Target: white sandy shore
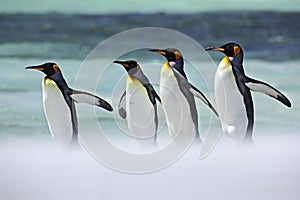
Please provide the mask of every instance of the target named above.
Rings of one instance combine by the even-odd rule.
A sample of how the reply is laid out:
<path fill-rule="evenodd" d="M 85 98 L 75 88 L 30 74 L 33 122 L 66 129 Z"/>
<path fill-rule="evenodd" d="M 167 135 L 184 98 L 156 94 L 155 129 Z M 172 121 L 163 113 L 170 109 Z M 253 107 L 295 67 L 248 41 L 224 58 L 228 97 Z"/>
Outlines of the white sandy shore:
<path fill-rule="evenodd" d="M 0 143 L 0 157 L 1 161 L 0 174 L 0 199 L 21 200 L 80 199 L 189 199 L 208 199 L 225 200 L 244 199 L 267 200 L 298 199 L 300 195 L 300 162 L 299 135 L 291 134 L 283 136 L 277 136 L 273 138 L 257 138 L 256 144 L 250 148 L 245 148 L 229 141 L 223 137 L 212 153 L 205 160 L 198 160 L 199 147 L 193 147 L 179 160 L 172 165 L 166 168 L 153 173 L 143 174 L 130 174 L 118 172 L 102 165 L 96 161 L 87 153 L 83 150 L 69 152 L 61 151 L 45 137 L 14 139 L 3 139 Z"/>

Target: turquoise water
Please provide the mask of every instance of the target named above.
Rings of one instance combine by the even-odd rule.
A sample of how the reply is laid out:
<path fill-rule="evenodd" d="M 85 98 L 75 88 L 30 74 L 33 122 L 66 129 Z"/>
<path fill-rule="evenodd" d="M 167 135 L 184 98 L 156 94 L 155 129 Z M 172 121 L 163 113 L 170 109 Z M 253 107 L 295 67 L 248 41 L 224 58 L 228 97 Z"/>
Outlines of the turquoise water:
<path fill-rule="evenodd" d="M 300 13 L 262 12 L 238 12 L 234 14 L 212 12 L 205 14 L 156 14 L 96 15 L 89 16 L 85 15 L 45 14 L 46 15 L 18 14 L 0 15 L 0 23 L 3 29 L 0 33 L 0 65 L 2 69 L 0 87 L 1 94 L 0 111 L 0 132 L 2 136 L 19 135 L 49 135 L 42 107 L 41 96 L 41 82 L 43 75 L 37 72 L 25 71 L 24 66 L 50 61 L 57 62 L 61 68 L 70 86 L 72 87 L 84 59 L 95 46 L 111 36 L 125 30 L 141 26 L 160 26 L 174 29 L 183 33 L 199 42 L 203 47 L 222 44 L 228 41 L 234 40 L 240 43 L 245 51 L 245 69 L 249 76 L 265 81 L 278 88 L 292 100 L 293 109 L 288 109 L 273 100 L 261 94 L 254 94 L 255 110 L 255 132 L 278 132 L 285 131 L 298 132 L 299 108 L 299 97 L 297 89 L 299 85 L 298 76 L 300 72 L 298 67 L 300 53 L 299 28 L 298 21 L 300 17 Z M 115 66 L 102 66 L 98 64 L 88 71 L 80 74 L 82 78 L 78 87 L 94 92 L 108 100 L 116 108 L 125 84 L 124 80 L 125 74 L 124 70 Z M 197 64 L 202 75 L 209 81 L 205 84 L 202 76 L 194 76 L 193 67 L 186 65 L 186 71 L 192 83 L 203 90 L 213 100 L 213 79 L 217 63 L 223 55 L 216 54 L 200 54 L 191 50 L 185 50 L 192 57 L 197 58 Z M 136 59 L 143 64 L 154 62 L 162 64 L 165 60 L 145 51 L 138 51 L 123 57 L 125 59 L 129 58 Z M 105 118 L 105 126 L 117 128 L 114 123 L 116 115 L 105 112 L 97 111 L 99 121 Z M 210 114 L 200 102 L 198 106 L 201 112 L 200 123 L 204 130 L 209 126 Z M 89 83 L 90 76 L 98 72 L 98 67 L 108 67 L 107 75 L 102 76 L 102 83 Z M 98 58 L 104 60 L 112 55 L 119 44 L 114 44 L 104 49 L 100 49 Z M 143 67 L 151 81 L 158 83 L 159 75 L 159 65 L 155 69 Z M 139 39 L 125 40 L 121 42 L 124 47 L 139 42 Z M 123 85 L 118 86 L 119 90 L 115 92 L 114 87 L 123 77 Z M 146 39 L 152 41 L 156 36 L 149 34 Z M 87 117 L 79 114 L 79 118 L 83 120 Z M 206 24 L 214 19 L 214 24 Z M 162 125 L 165 119 L 161 114 Z M 180 41 L 173 40 L 180 46 Z M 218 31 L 222 31 L 225 33 L 220 35 Z M 225 25 L 229 29 L 223 30 Z M 88 126 L 84 122 L 82 126 Z"/>
<path fill-rule="evenodd" d="M 195 0 L 183 1 L 96 1 L 35 1 L 17 1 L 13 0 L 0 3 L 0 111 L 0 156 L 1 160 L 0 175 L 0 199 L 152 199 L 168 198 L 173 199 L 268 199 L 299 199 L 299 142 L 300 100 L 299 87 L 300 43 L 299 36 L 300 4 L 296 1 L 207 1 L 203 2 Z M 118 101 L 125 87 L 126 71 L 119 66 L 103 64 L 112 62 L 108 59 L 120 46 L 116 45 L 99 52 L 99 56 L 92 66 L 81 71 L 84 58 L 102 41 L 122 31 L 143 26 L 155 26 L 169 28 L 182 32 L 204 46 L 218 45 L 233 40 L 241 44 L 245 51 L 244 67 L 248 76 L 267 82 L 277 88 L 289 97 L 293 106 L 290 110 L 276 101 L 262 94 L 254 93 L 255 114 L 254 145 L 252 149 L 241 147 L 223 135 L 213 152 L 205 160 L 198 160 L 200 147 L 196 146 L 174 164 L 155 173 L 136 175 L 117 172 L 98 163 L 86 151 L 70 152 L 63 152 L 52 143 L 42 106 L 41 82 L 44 75 L 36 71 L 25 71 L 25 66 L 53 61 L 59 65 L 70 87 L 95 93 L 112 103 L 113 107 L 117 108 Z M 116 110 L 112 113 L 96 108 L 93 116 L 87 111 L 91 108 L 86 105 L 77 105 L 80 135 L 99 133 L 89 129 L 95 117 L 106 135 L 113 144 L 130 152 L 135 152 L 140 148 L 121 131 L 127 131 L 126 122 L 118 117 Z M 189 48 L 188 55 L 197 59 L 198 72 L 188 63 L 185 68 L 189 80 L 206 94 L 214 105 L 213 79 L 217 63 L 223 56 L 217 53 L 201 55 Z M 139 60 L 146 75 L 153 81 L 156 91 L 160 67 L 164 59 L 144 51 L 137 51 L 125 56 Z M 201 133 L 204 137 L 211 121 L 214 130 L 220 131 L 220 123 L 201 102 L 197 100 Z M 159 105 L 159 143 L 162 148 L 168 143 L 166 127 L 161 107 Z M 104 75 L 95 83 L 93 78 L 102 68 L 107 68 Z M 121 45 L 125 46 L 135 41 L 122 41 Z M 155 69 L 149 63 L 156 64 Z M 154 37 L 149 33 L 149 39 Z"/>
<path fill-rule="evenodd" d="M 95 46 L 111 36 L 125 30 L 141 26 L 161 26 L 177 30 L 191 37 L 204 46 L 218 45 L 231 40 L 239 42 L 245 50 L 245 68 L 248 75 L 267 82 L 278 88 L 290 98 L 293 104 L 293 109 L 287 109 L 272 99 L 260 94 L 254 94 L 255 110 L 255 132 L 278 132 L 285 131 L 298 132 L 299 108 L 299 97 L 298 93 L 299 83 L 298 77 L 300 72 L 298 67 L 300 50 L 299 31 L 299 23 L 300 17 L 299 13 L 263 12 L 236 12 L 235 14 L 210 12 L 205 14 L 156 14 L 98 15 L 89 16 L 85 15 L 44 14 L 46 15 L 18 14 L 0 15 L 0 23 L 2 28 L 0 40 L 0 58 L 1 76 L 0 89 L 1 93 L 0 112 L 0 132 L 1 136 L 22 135 L 49 135 L 42 107 L 41 96 L 41 82 L 43 75 L 37 72 L 23 70 L 25 66 L 50 61 L 58 62 L 70 86 L 72 87 L 83 60 Z M 108 74 L 104 75 L 101 83 L 89 83 L 90 76 L 98 72 L 98 67 L 106 67 L 99 64 L 90 70 L 80 74 L 83 78 L 78 87 L 98 94 L 113 103 L 116 108 L 119 98 L 124 89 L 124 81 L 125 71 L 115 66 L 108 67 Z M 217 63 L 223 55 L 211 53 L 215 63 L 210 59 L 209 54 L 200 54 L 191 50 L 186 50 L 189 56 L 196 58 L 199 66 L 199 70 L 210 82 L 203 84 L 203 79 L 195 74 L 192 67 L 186 66 L 187 73 L 192 83 L 203 90 L 213 100 L 213 79 Z M 128 55 L 128 58 L 136 59 L 144 64 L 153 62 L 164 63 L 163 59 L 145 51 Z M 202 129 L 207 128 L 210 118 L 210 114 L 200 102 L 198 106 L 201 112 L 200 122 Z M 105 126 L 114 128 L 114 115 L 101 111 L 96 111 L 100 122 L 105 117 Z M 115 44 L 99 50 L 99 60 L 112 56 L 119 44 Z M 146 67 L 143 68 L 152 81 L 158 83 L 159 73 L 159 65 L 155 69 Z M 116 81 L 123 78 L 123 88 L 120 84 L 118 92 L 113 93 Z M 123 46 L 139 43 L 138 39 L 133 41 L 124 39 Z M 156 36 L 149 34 L 146 39 L 152 41 Z M 82 116 L 79 112 L 79 118 L 83 120 L 88 116 Z M 184 47 L 179 40 L 177 45 Z M 81 126 L 88 126 L 84 122 Z M 225 33 L 220 35 L 219 30 Z M 214 23 L 208 23 L 214 19 Z M 228 27 L 225 31 L 224 26 Z"/>
<path fill-rule="evenodd" d="M 69 14 L 60 14 L 56 13 L 48 14 L 4 14 L 0 15 L 0 25 L 2 28 L 0 34 L 0 57 L 34 58 L 55 59 L 61 58 L 74 59 L 84 59 L 90 51 L 102 41 L 119 33 L 131 29 L 145 27 L 160 27 L 167 28 L 178 31 L 190 37 L 195 40 L 203 46 L 219 45 L 229 41 L 234 41 L 242 45 L 248 58 L 257 58 L 262 60 L 277 61 L 282 61 L 299 59 L 300 49 L 300 43 L 299 39 L 300 31 L 300 13 L 295 12 L 234 11 L 236 12 L 218 12 L 183 14 L 178 14 L 174 13 L 170 14 L 159 13 L 141 14 L 117 14 L 95 15 Z M 149 40 L 153 39 L 155 35 L 148 34 Z M 119 47 L 113 46 L 111 50 Z"/>
<path fill-rule="evenodd" d="M 255 0 L 249 1 L 247 0 L 237 1 L 232 0 L 226 1 L 219 0 L 209 1 L 189 0 L 181 1 L 163 0 L 165 1 L 156 0 L 148 1 L 144 0 L 140 1 L 134 0 L 112 0 L 108 1 L 88 0 L 90 1 L 72 0 L 63 1 L 57 0 L 48 0 L 40 1 L 36 0 L 22 1 L 13 0 L 7 1 L 1 1 L 0 12 L 7 13 L 14 13 L 18 12 L 29 13 L 38 13 L 53 12 L 74 13 L 96 14 L 117 13 L 155 13 L 159 12 L 176 13 L 185 13 L 209 11 L 248 10 L 255 10 L 253 11 L 264 10 L 289 11 L 300 11 L 299 0 L 276 1 L 276 2 L 269 0 Z"/>
<path fill-rule="evenodd" d="M 41 81 L 44 75 L 35 71 L 25 71 L 24 66 L 45 62 L 45 59 L 22 59 L 0 58 L 1 71 L 0 96 L 2 100 L 0 103 L 1 110 L 0 121 L 0 129 L 1 136 L 20 135 L 34 135 L 49 134 L 42 107 L 41 85 Z M 300 72 L 298 68 L 300 61 L 269 62 L 251 59 L 247 59 L 245 62 L 246 73 L 250 76 L 269 83 L 278 88 L 291 99 L 293 106 L 290 110 L 265 95 L 257 93 L 253 94 L 255 106 L 255 131 L 257 136 L 263 132 L 284 132 L 288 131 L 297 133 L 299 128 L 300 110 L 299 103 L 300 95 L 298 91 L 300 84 L 298 78 Z M 85 74 L 80 74 L 81 79 L 86 80 L 86 83 L 81 84 L 79 89 L 84 89 L 93 92 L 96 87 L 96 93 L 114 104 L 115 109 L 125 86 L 119 85 L 119 94 L 113 91 L 117 80 L 124 78 L 125 72 L 123 69 L 112 65 L 109 69 L 107 76 L 102 79 L 98 86 L 89 85 L 89 77 L 97 71 L 97 67 L 85 72 Z M 61 68 L 68 83 L 72 87 L 81 64 L 81 60 L 61 59 L 56 60 Z M 212 85 L 209 86 L 210 92 L 205 88 L 198 76 L 193 76 L 193 69 L 186 66 L 186 72 L 191 81 L 213 99 L 213 94 Z M 114 116 L 108 112 L 99 110 L 97 114 L 100 121 L 105 117 L 105 124 L 109 126 L 114 123 Z M 201 109 L 201 121 L 202 126 L 206 127 L 210 118 L 210 112 L 199 102 L 199 109 Z M 212 70 L 207 71 L 205 68 L 208 66 L 212 69 L 217 67 L 210 63 L 203 62 L 198 64 L 203 67 L 203 74 L 213 79 L 213 74 L 209 74 Z M 153 69 L 144 67 L 144 71 L 154 81 L 158 78 L 159 72 L 159 67 L 153 73 Z M 85 116 L 80 113 L 78 113 L 80 119 L 84 121 Z M 114 94 L 116 99 L 112 100 Z M 78 105 L 79 108 L 83 106 L 84 105 Z"/>
<path fill-rule="evenodd" d="M 0 24 L 3 29 L 0 33 L 0 58 L 1 76 L 0 89 L 1 93 L 0 112 L 0 133 L 2 137 L 36 135 L 50 137 L 42 107 L 41 84 L 43 73 L 23 70 L 25 66 L 52 61 L 58 63 L 70 87 L 81 77 L 80 82 L 76 84 L 76 88 L 92 92 L 108 100 L 116 108 L 121 94 L 125 88 L 125 72 L 121 67 L 109 66 L 113 60 L 106 61 L 113 56 L 117 48 L 138 44 L 144 39 L 151 41 L 158 36 L 146 33 L 131 40 L 126 39 L 98 51 L 97 58 L 99 62 L 79 74 L 80 67 L 84 59 L 94 47 L 106 39 L 122 31 L 137 27 L 150 26 L 164 27 L 176 30 L 193 39 L 204 47 L 221 44 L 234 40 L 241 44 L 245 52 L 245 70 L 249 76 L 267 82 L 279 89 L 291 99 L 293 106 L 290 110 L 270 98 L 261 94 L 254 94 L 255 112 L 255 138 L 268 134 L 279 134 L 283 132 L 298 133 L 299 107 L 299 100 L 298 87 L 300 42 L 298 38 L 300 14 L 296 12 L 286 12 L 240 11 L 235 13 L 221 12 L 200 13 L 190 14 L 128 14 L 120 15 L 116 14 L 98 15 L 58 14 L 0 14 Z M 191 47 L 187 47 L 179 40 L 173 40 L 173 44 L 185 50 L 185 54 L 192 58 L 197 58 L 198 74 L 192 66 L 186 65 L 185 69 L 190 81 L 204 92 L 214 104 L 213 85 L 213 79 L 217 63 L 223 56 L 219 54 L 200 54 Z M 137 59 L 142 65 L 143 69 L 153 83 L 158 83 L 160 65 L 164 62 L 164 59 L 144 50 L 140 50 L 127 55 L 123 55 L 123 59 Z M 97 108 L 96 117 L 110 135 L 125 137 L 120 132 L 120 127 L 126 130 L 126 123 L 119 118 L 116 112 L 112 114 Z M 201 103 L 197 101 L 200 114 L 201 132 L 204 136 L 211 120 L 210 112 Z M 78 105 L 78 111 L 79 122 L 82 129 L 89 127 L 90 116 L 84 113 L 85 105 Z M 91 77 L 99 72 L 102 67 L 107 68 L 105 75 L 101 75 L 101 82 L 91 82 Z M 160 119 L 160 128 L 162 135 L 167 133 L 164 118 L 161 107 L 159 107 Z M 216 119 L 212 122 L 214 127 L 220 130 L 220 125 Z M 143 66 L 150 63 L 159 64 L 156 68 Z M 161 38 L 171 39 L 162 34 Z M 154 85 L 158 91 L 158 84 Z"/>

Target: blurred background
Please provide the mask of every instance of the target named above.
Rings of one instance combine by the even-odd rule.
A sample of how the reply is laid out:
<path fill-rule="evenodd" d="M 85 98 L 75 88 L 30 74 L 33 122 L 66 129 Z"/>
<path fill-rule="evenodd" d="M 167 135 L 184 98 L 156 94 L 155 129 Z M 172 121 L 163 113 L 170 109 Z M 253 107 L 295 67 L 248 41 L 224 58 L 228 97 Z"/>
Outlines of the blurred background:
<path fill-rule="evenodd" d="M 238 1 L 226 1 L 216 0 L 210 1 L 188 0 L 183 1 L 165 0 L 140 1 L 136 0 L 71 0 L 60 1 L 56 0 L 5 0 L 0 2 L 0 160 L 1 182 L 0 199 L 63 199 L 67 198 L 78 199 L 86 197 L 79 191 L 90 194 L 90 199 L 137 198 L 160 199 L 162 195 L 166 198 L 179 199 L 185 198 L 194 199 L 201 197 L 216 199 L 297 199 L 299 195 L 299 155 L 298 141 L 300 114 L 299 78 L 300 74 L 300 4 L 298 0 L 275 1 L 268 0 Z M 83 153 L 71 158 L 56 151 L 42 149 L 43 144 L 49 142 L 51 138 L 43 112 L 41 90 L 41 82 L 43 75 L 38 72 L 24 71 L 25 66 L 53 61 L 59 64 L 70 87 L 75 83 L 82 62 L 97 45 L 106 39 L 123 31 L 142 27 L 164 27 L 181 32 L 192 38 L 204 47 L 220 45 L 230 41 L 235 41 L 243 47 L 245 54 L 244 65 L 247 75 L 271 84 L 289 97 L 294 107 L 289 109 L 265 95 L 253 94 L 255 106 L 255 130 L 254 135 L 257 141 L 262 140 L 267 141 L 277 135 L 275 144 L 259 146 L 259 160 L 252 153 L 250 161 L 244 158 L 233 169 L 229 162 L 236 162 L 241 156 L 223 157 L 222 153 L 218 154 L 217 161 L 212 158 L 204 164 L 197 160 L 188 160 L 172 168 L 154 175 L 136 176 L 124 175 L 106 168 L 91 160 Z M 112 102 L 112 83 L 117 80 L 106 78 L 107 84 L 103 84 L 96 89 L 81 85 L 84 89 L 91 91 Z M 193 69 L 187 66 L 186 73 L 195 85 L 203 90 L 215 105 L 212 84 L 205 87 L 193 75 Z M 114 116 L 107 112 L 97 111 L 98 119 L 103 122 L 106 128 L 114 125 Z M 200 127 L 208 127 L 210 118 L 209 110 L 200 106 L 202 123 Z M 213 73 L 223 55 L 216 53 L 211 53 L 213 64 L 208 65 Z M 124 78 L 125 72 L 122 68 L 114 67 L 110 73 Z M 82 126 L 88 126 L 88 117 L 78 112 L 80 122 Z M 162 193 L 160 195 L 149 192 L 147 187 L 153 187 Z M 217 175 L 210 173 L 217 162 Z M 151 77 L 151 69 L 145 68 L 145 73 Z M 213 183 L 219 183 L 220 194 Z M 14 139 L 27 141 L 27 143 L 14 142 Z M 174 185 L 175 190 L 162 190 Z M 150 58 L 163 62 L 152 55 L 148 54 Z M 208 78 L 213 79 L 214 74 L 210 73 Z M 191 171 L 185 176 L 180 176 L 187 171 Z M 118 47 L 112 46 L 111 53 Z M 85 75 L 88 83 L 89 73 Z M 204 66 L 201 59 L 198 64 Z M 235 147 L 227 151 L 236 151 Z M 260 191 L 255 195 L 250 192 Z M 147 63 L 143 57 L 140 61 Z M 153 74 L 158 75 L 159 69 Z M 270 151 L 264 152 L 265 147 Z M 49 160 L 43 164 L 45 158 Z M 246 188 L 255 188 L 250 191 Z M 88 173 L 84 168 L 90 169 Z M 223 170 L 227 170 L 224 176 Z"/>
<path fill-rule="evenodd" d="M 297 38 L 300 30 L 298 21 L 300 5 L 296 0 L 289 0 L 285 2 L 259 1 L 222 1 L 200 2 L 196 0 L 191 0 L 174 2 L 170 0 L 162 1 L 155 0 L 150 2 L 133 0 L 120 1 L 116 0 L 108 1 L 66 1 L 52 0 L 40 1 L 32 0 L 20 2 L 14 0 L 10 1 L 3 1 L 0 8 L 1 16 L 0 21 L 2 29 L 0 35 L 1 48 L 0 57 L 35 58 L 82 58 L 101 41 L 115 34 L 129 29 L 147 26 L 155 26 L 173 29 L 188 35 L 204 46 L 218 44 L 233 40 L 241 44 L 246 49 L 248 57 L 258 58 L 271 61 L 283 61 L 297 59 L 299 54 L 299 42 Z"/>
<path fill-rule="evenodd" d="M 263 80 L 278 88 L 289 97 L 294 105 L 293 109 L 287 109 L 266 97 L 262 95 L 254 95 L 256 105 L 256 122 L 258 130 L 272 127 L 276 130 L 283 126 L 290 129 L 298 130 L 299 110 L 298 106 L 300 97 L 297 89 L 300 85 L 298 78 L 300 72 L 299 68 L 300 42 L 299 38 L 300 32 L 299 15 L 300 5 L 296 0 L 290 0 L 285 2 L 259 1 L 218 1 L 200 2 L 196 0 L 180 1 L 140 1 L 132 0 L 120 1 L 116 0 L 108 1 L 52 1 L 48 0 L 44 1 L 29 0 L 20 2 L 14 0 L 0 2 L 0 65 L 1 69 L 0 80 L 0 131 L 0 135 L 27 134 L 33 133 L 38 134 L 48 132 L 42 110 L 40 84 L 41 74 L 23 71 L 25 66 L 50 61 L 57 62 L 62 69 L 71 87 L 79 67 L 85 57 L 100 43 L 106 39 L 120 32 L 135 28 L 148 27 L 162 27 L 178 31 L 187 35 L 204 47 L 219 45 L 232 41 L 239 43 L 245 50 L 245 71 L 251 77 Z M 108 99 L 112 98 L 110 88 L 101 87 L 99 93 Z M 217 53 L 210 53 L 216 64 L 223 56 Z M 115 68 L 116 73 L 125 73 L 119 68 Z M 118 47 L 113 46 L 111 52 Z M 205 92 L 209 92 L 206 88 L 202 88 Z M 186 66 L 187 74 L 190 69 Z M 198 54 L 191 50 L 191 54 Z M 208 89 L 213 89 L 211 84 Z"/>

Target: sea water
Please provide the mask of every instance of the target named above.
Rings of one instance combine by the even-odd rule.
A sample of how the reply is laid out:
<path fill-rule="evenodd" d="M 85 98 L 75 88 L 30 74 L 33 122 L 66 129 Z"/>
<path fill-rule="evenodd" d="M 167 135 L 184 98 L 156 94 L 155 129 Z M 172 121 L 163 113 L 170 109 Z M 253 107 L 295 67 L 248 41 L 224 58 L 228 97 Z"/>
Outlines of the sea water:
<path fill-rule="evenodd" d="M 122 92 L 122 87 L 118 85 L 120 94 L 113 98 L 112 93 L 117 80 L 122 79 L 124 85 L 125 70 L 118 66 L 101 66 L 97 64 L 84 73 L 78 74 L 81 64 L 90 51 L 107 38 L 127 29 L 146 26 L 154 26 L 172 28 L 183 33 L 197 41 L 204 47 L 222 44 L 229 41 L 235 41 L 243 46 L 245 53 L 244 66 L 248 76 L 267 82 L 279 89 L 290 98 L 293 105 L 293 109 L 288 109 L 272 99 L 262 94 L 254 94 L 255 112 L 255 130 L 284 130 L 288 129 L 294 132 L 298 130 L 299 109 L 298 78 L 300 71 L 298 67 L 300 50 L 298 21 L 300 17 L 299 13 L 258 12 L 242 12 L 234 14 L 222 13 L 218 18 L 216 13 L 206 14 L 189 14 L 179 15 L 173 14 L 165 15 L 157 14 L 138 15 L 134 14 L 120 15 L 66 15 L 62 14 L 28 15 L 18 14 L 0 15 L 0 23 L 2 28 L 0 40 L 0 58 L 1 76 L 0 89 L 1 93 L 0 110 L 0 135 L 40 133 L 47 133 L 47 128 L 42 108 L 41 98 L 41 81 L 43 77 L 41 73 L 25 70 L 25 66 L 44 63 L 49 61 L 56 62 L 61 68 L 66 79 L 71 87 L 79 74 L 83 80 L 79 86 L 85 89 L 96 93 L 117 105 L 118 99 Z M 189 49 L 188 54 L 197 59 L 197 66 L 207 82 L 203 82 L 203 77 L 199 76 L 194 76 L 193 67 L 187 65 L 185 69 L 188 77 L 194 85 L 201 89 L 213 100 L 213 79 L 216 66 L 223 55 L 215 52 L 206 55 L 205 59 L 198 58 L 199 52 Z M 165 60 L 145 50 L 141 52 L 122 57 L 124 59 L 135 59 L 143 65 L 153 62 L 162 64 Z M 89 83 L 88 78 L 101 69 L 107 67 L 109 74 L 102 77 L 102 83 Z M 146 74 L 151 77 L 150 81 L 158 83 L 160 67 L 142 67 Z M 107 56 L 111 57 L 118 45 L 114 45 L 99 53 L 98 60 L 105 60 Z M 108 112 L 100 112 L 99 116 L 104 115 L 108 119 L 114 119 Z M 123 41 L 123 45 L 129 45 L 135 41 Z M 217 19 L 206 27 L 205 23 L 211 22 L 213 17 Z M 156 18 L 165 18 L 156 22 Z M 243 24 L 246 19 L 250 24 Z M 206 60 L 211 55 L 212 59 Z M 275 18 L 275 22 L 270 20 Z M 204 109 L 204 113 L 208 111 Z"/>
<path fill-rule="evenodd" d="M 256 12 L 217 12 L 173 14 L 122 14 L 112 13 L 103 15 L 82 13 L 78 15 L 74 10 L 68 14 L 46 13 L 29 14 L 36 11 L 34 7 L 25 14 L 19 14 L 13 11 L 0 15 L 1 30 L 0 35 L 0 159 L 0 199 L 80 199 L 84 198 L 95 199 L 167 199 L 297 199 L 299 195 L 299 132 L 300 108 L 299 81 L 300 69 L 299 26 L 300 14 L 296 12 Z M 122 31 L 143 26 L 157 26 L 173 29 L 188 35 L 205 47 L 223 44 L 229 41 L 236 41 L 244 47 L 245 54 L 244 67 L 248 76 L 267 82 L 280 90 L 291 100 L 293 107 L 289 109 L 271 98 L 259 93 L 253 93 L 255 108 L 254 146 L 250 149 L 242 147 L 222 135 L 219 142 L 209 156 L 203 160 L 198 160 L 201 146 L 193 146 L 181 159 L 170 166 L 152 173 L 137 175 L 128 174 L 105 167 L 84 150 L 69 152 L 63 151 L 53 144 L 43 111 L 41 88 L 41 81 L 44 76 L 41 72 L 25 70 L 25 66 L 52 61 L 58 64 L 70 87 L 95 93 L 110 102 L 116 110 L 112 113 L 96 108 L 93 116 L 88 114 L 86 105 L 77 105 L 80 135 L 87 134 L 83 130 L 88 130 L 91 124 L 91 119 L 96 117 L 108 140 L 120 148 L 132 153 L 138 153 L 138 145 L 121 131 L 127 131 L 126 122 L 118 117 L 117 111 L 118 101 L 125 87 L 126 72 L 122 67 L 111 64 L 106 67 L 96 63 L 107 63 L 106 56 L 114 53 L 116 46 L 100 55 L 94 66 L 79 73 L 84 59 L 94 47 L 104 40 Z M 193 67 L 187 64 L 185 68 L 189 80 L 206 94 L 215 106 L 213 90 L 213 78 L 218 62 L 223 55 L 211 52 L 212 60 L 198 59 L 196 63 L 202 73 L 200 77 Z M 154 84 L 156 91 L 160 67 L 152 68 L 147 63 L 163 63 L 164 59 L 145 51 L 127 56 L 131 59 L 135 58 L 139 61 L 144 72 Z M 204 104 L 197 100 L 201 133 L 204 138 L 212 118 L 214 128 L 219 131 L 220 125 Z M 162 109 L 159 105 L 159 142 L 162 148 L 169 142 Z M 96 84 L 89 79 L 102 67 L 107 68 L 106 72 Z M 191 50 L 189 54 L 197 57 L 198 53 Z M 296 8 L 298 3 L 291 7 Z"/>

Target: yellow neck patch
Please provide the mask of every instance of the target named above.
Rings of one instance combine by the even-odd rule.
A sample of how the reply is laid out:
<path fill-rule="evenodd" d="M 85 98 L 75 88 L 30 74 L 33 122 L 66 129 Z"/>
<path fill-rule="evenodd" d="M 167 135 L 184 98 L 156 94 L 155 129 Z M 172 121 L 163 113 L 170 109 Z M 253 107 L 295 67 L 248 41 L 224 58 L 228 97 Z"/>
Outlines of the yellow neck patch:
<path fill-rule="evenodd" d="M 219 64 L 218 69 L 219 71 L 223 72 L 227 71 L 232 70 L 232 66 L 231 64 L 228 56 L 225 56 L 221 61 Z"/>
<path fill-rule="evenodd" d="M 163 66 L 164 67 L 168 69 L 172 68 L 171 67 L 168 62 L 165 62 Z"/>
<path fill-rule="evenodd" d="M 222 60 L 221 62 L 223 62 L 227 64 L 230 64 L 231 66 L 230 60 L 228 56 L 225 56 Z"/>
<path fill-rule="evenodd" d="M 127 83 L 125 84 L 132 86 L 134 85 L 139 87 L 142 86 L 141 82 L 137 79 L 135 77 L 131 77 L 129 74 L 127 78 Z"/>
<path fill-rule="evenodd" d="M 56 86 L 56 84 L 53 80 L 48 77 L 45 77 L 43 80 L 43 82 L 45 86 L 54 85 Z"/>

